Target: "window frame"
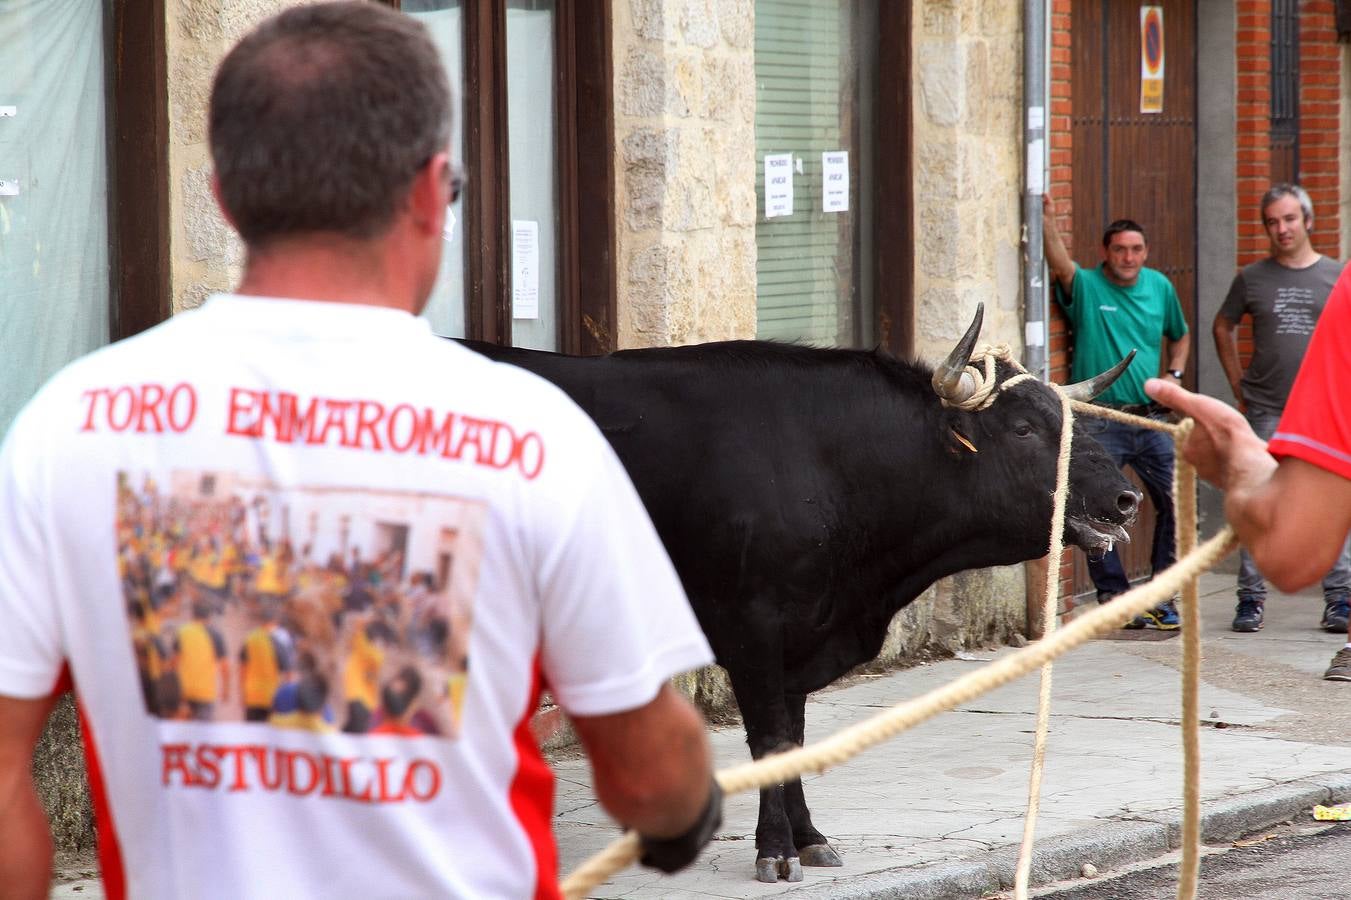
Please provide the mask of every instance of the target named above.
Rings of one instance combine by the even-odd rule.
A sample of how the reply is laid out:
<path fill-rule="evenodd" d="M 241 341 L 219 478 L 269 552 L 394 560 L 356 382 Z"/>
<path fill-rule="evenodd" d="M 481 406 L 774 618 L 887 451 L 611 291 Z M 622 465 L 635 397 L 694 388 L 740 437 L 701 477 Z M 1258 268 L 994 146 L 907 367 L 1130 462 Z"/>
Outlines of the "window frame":
<path fill-rule="evenodd" d="M 871 266 L 871 345 L 878 346 L 901 358 L 913 358 L 915 345 L 914 260 L 913 237 L 913 121 L 911 76 L 912 34 L 912 4 L 875 0 L 876 8 L 877 45 L 872 76 L 874 124 L 871 144 L 857 151 L 871 156 L 872 261 L 858 257 L 859 235 L 854 235 L 855 280 L 860 280 L 865 267 Z M 841 2 L 842 26 L 857 35 L 857 5 Z M 857 317 L 853 326 L 853 347 L 868 330 Z M 850 125 L 857 143 L 858 123 L 856 116 Z M 859 309 L 859 298 L 855 297 L 855 316 L 869 311 Z"/>
<path fill-rule="evenodd" d="M 110 341 L 128 338 L 167 319 L 171 315 L 170 253 L 168 82 L 164 0 L 113 0 L 106 38 L 109 54 L 109 152 Z"/>
<path fill-rule="evenodd" d="M 595 355 L 615 349 L 616 294 L 613 245 L 615 240 L 611 36 L 611 0 L 555 0 L 555 164 L 558 177 L 558 349 L 565 353 Z M 467 0 L 463 3 L 465 84 L 461 105 L 467 173 L 464 209 L 466 244 L 466 337 L 506 345 L 511 343 L 512 260 L 506 55 L 506 0 Z M 401 0 L 378 0 L 398 10 Z"/>

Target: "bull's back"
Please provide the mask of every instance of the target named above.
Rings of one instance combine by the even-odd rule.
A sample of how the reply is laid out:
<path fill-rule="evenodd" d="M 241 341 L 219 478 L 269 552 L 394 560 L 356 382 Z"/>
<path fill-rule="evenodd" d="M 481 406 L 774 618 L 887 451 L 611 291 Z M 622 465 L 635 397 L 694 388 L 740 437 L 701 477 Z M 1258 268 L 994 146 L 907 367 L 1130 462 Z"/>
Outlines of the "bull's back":
<path fill-rule="evenodd" d="M 855 443 L 844 429 L 821 427 L 846 411 L 857 412 L 847 394 L 866 394 L 868 379 L 856 376 L 856 354 L 739 342 L 621 351 L 600 357 L 581 357 L 467 342 L 467 346 L 496 360 L 525 368 L 558 385 L 592 418 L 620 457 L 692 596 L 701 587 L 713 590 L 729 579 L 771 570 L 782 577 L 786 558 L 804 589 L 819 579 L 812 570 L 820 543 L 823 514 L 812 498 L 839 496 L 837 467 L 820 465 L 822 457 L 842 461 Z M 760 560 L 757 555 L 773 550 L 775 560 Z"/>

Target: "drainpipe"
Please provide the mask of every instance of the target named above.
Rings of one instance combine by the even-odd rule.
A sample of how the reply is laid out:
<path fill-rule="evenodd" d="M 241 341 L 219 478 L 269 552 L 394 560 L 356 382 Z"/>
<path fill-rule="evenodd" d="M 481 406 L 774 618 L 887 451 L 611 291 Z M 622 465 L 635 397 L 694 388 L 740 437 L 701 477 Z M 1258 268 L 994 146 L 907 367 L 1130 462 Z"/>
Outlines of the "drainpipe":
<path fill-rule="evenodd" d="M 1024 85 L 1022 119 L 1026 166 L 1023 187 L 1024 250 L 1023 289 L 1025 304 L 1025 368 L 1045 380 L 1049 380 L 1048 341 L 1048 298 L 1045 275 L 1042 218 L 1042 197 L 1045 191 L 1047 121 L 1048 117 L 1047 74 L 1048 21 L 1046 0 L 1024 0 Z"/>
<path fill-rule="evenodd" d="M 1049 42 L 1048 0 L 1024 0 L 1024 82 L 1022 121 L 1025 160 L 1024 181 L 1022 186 L 1024 251 L 1023 286 L 1025 313 L 1024 364 L 1027 370 L 1045 381 L 1049 380 L 1048 335 L 1048 298 L 1044 260 L 1042 217 L 1042 197 L 1045 191 L 1048 82 L 1047 49 Z M 1027 562 L 1025 572 L 1028 637 L 1035 640 L 1044 636 L 1047 630 L 1044 614 L 1043 597 L 1049 573 L 1047 558 Z"/>

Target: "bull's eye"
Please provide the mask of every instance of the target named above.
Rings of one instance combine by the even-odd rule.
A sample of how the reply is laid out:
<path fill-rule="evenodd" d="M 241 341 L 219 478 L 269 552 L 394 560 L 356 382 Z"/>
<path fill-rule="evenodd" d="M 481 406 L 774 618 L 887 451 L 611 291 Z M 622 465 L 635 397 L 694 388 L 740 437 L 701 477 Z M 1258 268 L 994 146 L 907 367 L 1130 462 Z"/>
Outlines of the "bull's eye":
<path fill-rule="evenodd" d="M 1027 421 L 1019 421 L 1014 428 L 1014 433 L 1020 437 L 1026 437 L 1032 434 L 1033 430 L 1032 426 Z"/>

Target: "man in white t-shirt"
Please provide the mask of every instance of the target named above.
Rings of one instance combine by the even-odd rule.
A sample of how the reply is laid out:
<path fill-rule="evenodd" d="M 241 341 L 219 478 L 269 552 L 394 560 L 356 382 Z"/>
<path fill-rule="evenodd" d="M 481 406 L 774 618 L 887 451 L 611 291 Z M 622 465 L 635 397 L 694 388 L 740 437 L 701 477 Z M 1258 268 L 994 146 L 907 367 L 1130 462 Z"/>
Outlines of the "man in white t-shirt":
<path fill-rule="evenodd" d="M 557 861 L 550 828 L 553 780 L 530 733 L 529 721 L 545 686 L 574 720 L 606 810 L 643 836 L 646 863 L 671 872 L 692 860 L 718 825 L 721 806 L 701 717 L 666 681 L 712 659 L 671 566 L 627 476 L 594 425 L 552 385 L 436 338 L 419 317 L 439 267 L 444 219 L 457 184 L 448 155 L 450 94 L 434 48 L 416 21 L 374 3 L 297 6 L 261 25 L 227 55 L 212 87 L 210 126 L 217 201 L 246 244 L 248 261 L 237 291 L 67 366 L 22 411 L 0 449 L 0 886 L 6 897 L 46 897 L 52 844 L 29 772 L 33 746 L 56 694 L 73 684 L 81 707 L 105 889 L 109 897 L 556 897 Z M 196 605 L 198 629 L 236 659 L 260 614 L 276 615 L 302 661 L 302 701 L 251 710 L 236 690 L 191 714 L 184 692 L 217 673 L 188 653 L 150 660 L 136 649 L 150 637 L 191 633 Z M 228 586 L 207 610 L 191 573 L 164 564 L 206 543 L 228 550 Z M 256 591 L 261 547 L 277 542 L 307 550 L 283 555 L 285 594 Z M 359 729 L 343 733 L 348 696 L 370 708 Z M 402 626 L 415 599 L 430 624 L 423 640 Z M 410 572 L 426 572 L 430 599 L 406 596 Z M 354 551 L 388 566 L 344 567 Z M 240 497 L 258 514 L 240 519 Z"/>

